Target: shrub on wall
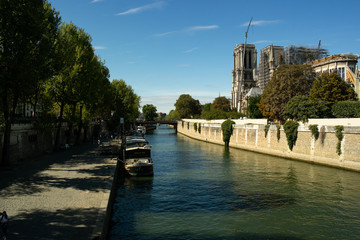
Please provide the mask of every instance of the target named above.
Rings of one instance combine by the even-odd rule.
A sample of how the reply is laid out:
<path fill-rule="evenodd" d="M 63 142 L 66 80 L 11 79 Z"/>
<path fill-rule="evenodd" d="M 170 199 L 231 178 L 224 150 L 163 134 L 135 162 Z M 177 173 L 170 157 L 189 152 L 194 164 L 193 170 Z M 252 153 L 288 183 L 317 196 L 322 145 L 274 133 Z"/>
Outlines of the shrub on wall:
<path fill-rule="evenodd" d="M 284 125 L 284 129 L 287 139 L 288 145 L 291 151 L 292 151 L 293 147 L 296 143 L 298 133 L 298 129 L 299 123 L 295 121 L 291 120 L 287 120 Z"/>
<path fill-rule="evenodd" d="M 187 124 L 187 129 L 189 130 L 190 123 L 188 121 Z"/>
<path fill-rule="evenodd" d="M 182 122 L 182 128 L 184 128 L 184 121 L 180 121 Z"/>
<path fill-rule="evenodd" d="M 359 118 L 360 116 L 360 102 L 358 101 L 341 101 L 335 103 L 332 108 L 333 114 L 336 118 Z"/>
<path fill-rule="evenodd" d="M 227 120 L 222 123 L 221 127 L 223 134 L 223 140 L 225 144 L 226 147 L 230 146 L 229 145 L 230 139 L 233 132 L 233 124 L 235 124 L 235 122 L 231 120 Z"/>
<path fill-rule="evenodd" d="M 266 124 L 268 125 L 265 125 L 264 132 L 265 130 L 265 137 L 266 139 L 270 126 L 270 124 Z"/>
<path fill-rule="evenodd" d="M 335 134 L 338 139 L 338 141 L 336 149 L 337 154 L 340 155 L 342 154 L 341 147 L 341 142 L 343 139 L 343 133 L 344 127 L 340 125 L 336 126 L 335 127 Z"/>
<path fill-rule="evenodd" d="M 199 123 L 198 126 L 198 131 L 200 135 L 201 133 L 201 123 Z"/>
<path fill-rule="evenodd" d="M 194 129 L 196 133 L 197 131 L 197 123 L 194 123 Z"/>
<path fill-rule="evenodd" d="M 280 130 L 281 126 L 279 125 L 277 125 L 277 139 L 279 142 L 280 138 Z"/>
<path fill-rule="evenodd" d="M 319 134 L 318 125 L 316 124 L 314 125 L 309 125 L 309 130 L 311 131 L 312 135 L 315 139 L 315 141 L 319 138 Z"/>

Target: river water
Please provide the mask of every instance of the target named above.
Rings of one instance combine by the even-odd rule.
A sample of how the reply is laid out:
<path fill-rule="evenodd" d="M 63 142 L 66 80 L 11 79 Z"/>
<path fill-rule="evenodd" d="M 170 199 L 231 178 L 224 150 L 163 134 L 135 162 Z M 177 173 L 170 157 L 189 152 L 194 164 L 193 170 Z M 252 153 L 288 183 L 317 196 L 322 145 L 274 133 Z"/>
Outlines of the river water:
<path fill-rule="evenodd" d="M 120 178 L 112 219 L 113 223 L 110 232 L 110 239 L 360 239 L 360 173 L 353 172 L 249 152 L 236 149 L 227 150 L 222 146 L 201 142 L 176 133 L 173 129 L 161 125 L 154 133 L 145 136 L 152 146 L 152 155 L 154 163 L 154 178 Z"/>

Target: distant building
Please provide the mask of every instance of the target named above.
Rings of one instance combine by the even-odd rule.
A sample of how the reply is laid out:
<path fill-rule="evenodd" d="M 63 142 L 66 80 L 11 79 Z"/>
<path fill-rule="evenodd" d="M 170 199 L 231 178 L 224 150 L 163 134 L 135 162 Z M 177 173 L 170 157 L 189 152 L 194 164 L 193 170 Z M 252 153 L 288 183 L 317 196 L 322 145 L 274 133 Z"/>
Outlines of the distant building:
<path fill-rule="evenodd" d="M 312 61 L 323 58 L 327 56 L 328 56 L 328 51 L 325 49 L 320 48 L 320 46 L 317 48 L 310 48 L 299 46 L 295 46 L 294 45 L 286 47 L 285 52 L 285 64 L 291 64 L 289 65 L 296 64 L 306 64 Z"/>
<path fill-rule="evenodd" d="M 235 47 L 233 55 L 233 62 L 232 81 L 231 104 L 231 108 L 244 113 L 246 109 L 246 103 L 244 100 L 245 95 L 251 88 L 256 86 L 256 82 L 257 56 L 257 52 L 254 44 L 240 44 Z"/>
<path fill-rule="evenodd" d="M 266 85 L 269 81 L 272 75 L 275 71 L 278 66 L 285 63 L 284 54 L 285 56 L 284 47 L 280 46 L 276 46 L 270 45 L 261 50 L 260 57 L 258 72 L 257 86 L 261 89 L 263 90 Z"/>
<path fill-rule="evenodd" d="M 359 71 L 357 65 L 359 56 L 348 54 L 350 55 L 341 54 L 337 54 L 339 55 L 334 55 L 323 58 L 308 63 L 313 67 L 316 74 L 319 75 L 326 72 L 329 73 L 335 72 L 345 81 L 353 87 L 358 96 L 360 96 L 360 84 Z"/>

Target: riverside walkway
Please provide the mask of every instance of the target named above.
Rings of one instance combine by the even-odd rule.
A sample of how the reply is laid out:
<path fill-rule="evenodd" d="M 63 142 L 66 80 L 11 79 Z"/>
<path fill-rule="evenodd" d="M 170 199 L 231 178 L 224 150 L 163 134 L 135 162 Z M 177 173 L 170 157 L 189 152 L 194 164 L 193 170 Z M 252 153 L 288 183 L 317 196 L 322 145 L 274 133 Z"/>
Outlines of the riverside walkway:
<path fill-rule="evenodd" d="M 101 154 L 101 146 L 90 144 L 85 144 L 63 151 L 49 154 L 36 158 L 28 160 L 17 166 L 6 170 L 0 170 L 0 211 L 6 210 L 10 218 L 8 233 L 8 239 L 49 239 L 53 240 L 60 239 L 96 239 L 101 233 L 116 165 L 116 156 Z"/>

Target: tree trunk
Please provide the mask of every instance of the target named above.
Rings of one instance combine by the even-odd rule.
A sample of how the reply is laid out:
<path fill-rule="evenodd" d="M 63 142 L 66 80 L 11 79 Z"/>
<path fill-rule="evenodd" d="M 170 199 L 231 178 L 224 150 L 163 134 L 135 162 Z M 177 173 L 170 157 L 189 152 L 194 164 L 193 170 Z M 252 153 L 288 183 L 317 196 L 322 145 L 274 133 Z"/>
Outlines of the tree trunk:
<path fill-rule="evenodd" d="M 60 115 L 59 117 L 57 129 L 55 141 L 54 148 L 55 151 L 59 150 L 59 147 L 61 128 L 63 117 L 63 113 L 65 105 L 64 103 L 61 103 L 60 108 Z"/>
<path fill-rule="evenodd" d="M 79 112 L 80 118 L 79 125 L 77 134 L 76 139 L 76 144 L 79 144 L 80 142 L 81 131 L 82 129 L 83 124 L 82 119 L 82 115 L 83 105 L 80 105 L 80 114 Z"/>
<path fill-rule="evenodd" d="M 3 110 L 5 123 L 4 136 L 3 150 L 2 154 L 1 163 L 2 166 L 8 166 L 10 163 L 10 154 L 9 150 L 10 144 L 11 131 L 11 127 L 13 120 L 18 98 L 15 96 L 13 100 L 13 104 L 12 109 L 9 108 L 9 104 L 7 96 L 7 91 L 5 91 L 3 98 Z"/>

